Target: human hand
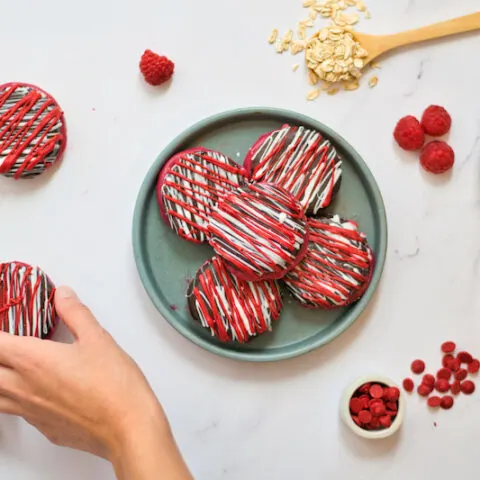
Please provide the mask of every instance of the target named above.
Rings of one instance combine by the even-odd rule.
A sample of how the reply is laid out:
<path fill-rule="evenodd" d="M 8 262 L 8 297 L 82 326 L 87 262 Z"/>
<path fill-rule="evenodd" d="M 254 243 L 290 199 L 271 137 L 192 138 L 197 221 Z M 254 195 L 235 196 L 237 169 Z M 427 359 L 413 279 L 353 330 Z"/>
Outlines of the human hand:
<path fill-rule="evenodd" d="M 176 447 L 163 411 L 148 383 L 135 362 L 122 350 L 69 288 L 58 288 L 55 297 L 55 305 L 58 314 L 73 334 L 75 340 L 71 345 L 29 337 L 16 337 L 0 331 L 0 412 L 22 417 L 36 428 L 55 444 L 82 450 L 107 459 L 113 463 L 119 478 L 156 478 L 161 469 L 172 468 L 164 472 L 170 476 L 164 478 L 190 478 Z M 157 464 L 163 458 L 162 465 Z M 156 472 L 152 477 L 149 472 Z"/>

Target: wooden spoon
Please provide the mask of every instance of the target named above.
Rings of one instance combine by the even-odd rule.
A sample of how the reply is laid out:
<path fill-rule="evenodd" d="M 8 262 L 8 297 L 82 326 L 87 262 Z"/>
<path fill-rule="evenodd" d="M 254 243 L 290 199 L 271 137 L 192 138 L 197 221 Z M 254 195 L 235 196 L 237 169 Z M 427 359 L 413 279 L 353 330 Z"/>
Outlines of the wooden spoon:
<path fill-rule="evenodd" d="M 416 43 L 480 29 L 480 12 L 479 12 L 417 29 L 389 35 L 370 35 L 356 32 L 352 32 L 360 45 L 368 51 L 368 56 L 365 60 L 365 66 L 379 56 L 396 48 Z"/>

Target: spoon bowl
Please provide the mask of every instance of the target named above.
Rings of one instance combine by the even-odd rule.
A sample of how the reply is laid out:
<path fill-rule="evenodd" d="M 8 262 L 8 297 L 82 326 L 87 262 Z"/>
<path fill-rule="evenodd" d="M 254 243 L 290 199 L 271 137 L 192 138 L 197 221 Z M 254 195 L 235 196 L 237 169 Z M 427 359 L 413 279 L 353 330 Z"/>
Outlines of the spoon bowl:
<path fill-rule="evenodd" d="M 368 57 L 364 61 L 365 66 L 383 54 L 394 49 L 404 46 L 444 37 L 476 30 L 480 30 L 480 12 L 472 14 L 420 28 L 389 35 L 373 35 L 356 32 L 352 32 L 353 36 L 368 53 Z"/>

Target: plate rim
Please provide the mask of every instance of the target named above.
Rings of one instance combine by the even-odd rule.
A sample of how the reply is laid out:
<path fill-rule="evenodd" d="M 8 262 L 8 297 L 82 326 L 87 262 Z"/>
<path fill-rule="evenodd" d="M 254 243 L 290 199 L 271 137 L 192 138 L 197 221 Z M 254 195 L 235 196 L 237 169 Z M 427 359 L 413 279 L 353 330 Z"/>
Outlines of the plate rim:
<path fill-rule="evenodd" d="M 250 362 L 270 362 L 284 360 L 304 355 L 329 343 L 349 329 L 365 310 L 378 286 L 384 270 L 388 241 L 388 229 L 385 204 L 377 182 L 370 169 L 356 149 L 339 134 L 323 123 L 311 117 L 291 110 L 271 107 L 246 107 L 227 110 L 207 117 L 193 124 L 179 134 L 163 148 L 147 172 L 140 187 L 134 209 L 132 227 L 132 239 L 134 259 L 141 282 L 150 299 L 165 321 L 186 339 L 209 352 L 227 358 Z M 242 352 L 221 348 L 197 336 L 189 329 L 175 320 L 169 308 L 158 299 L 151 284 L 147 267 L 142 254 L 141 222 L 144 206 L 148 199 L 148 193 L 153 189 L 155 191 L 156 180 L 159 170 L 166 160 L 178 150 L 177 145 L 184 143 L 190 137 L 219 122 L 237 120 L 255 115 L 271 118 L 286 117 L 291 119 L 292 123 L 313 125 L 349 153 L 365 177 L 372 194 L 380 226 L 378 252 L 375 258 L 375 270 L 367 291 L 355 305 L 356 313 L 319 340 L 314 338 L 306 345 L 300 345 L 297 349 L 284 351 Z"/>

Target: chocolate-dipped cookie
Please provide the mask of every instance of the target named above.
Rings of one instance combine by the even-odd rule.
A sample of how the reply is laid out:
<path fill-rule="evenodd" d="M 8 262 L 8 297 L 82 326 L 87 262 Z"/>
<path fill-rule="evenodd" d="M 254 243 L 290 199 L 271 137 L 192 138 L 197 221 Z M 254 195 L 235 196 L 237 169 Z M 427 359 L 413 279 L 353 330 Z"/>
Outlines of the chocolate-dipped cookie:
<path fill-rule="evenodd" d="M 21 83 L 9 83 L 0 86 L 0 174 L 17 179 L 37 176 L 45 171 L 61 158 L 67 143 L 65 122 L 63 112 L 53 97 L 39 88 L 32 85 Z"/>
<path fill-rule="evenodd" d="M 302 204 L 308 215 L 315 215 L 330 204 L 340 185 L 342 172 L 342 161 L 335 148 L 320 132 L 300 126 L 292 126 L 286 125 L 280 129 L 266 134 L 259 138 L 247 154 L 244 165 L 249 174 L 251 181 L 272 183 L 289 191 Z"/>
<path fill-rule="evenodd" d="M 56 325 L 56 319 L 54 305 L 54 299 L 55 287 L 48 277 L 41 269 L 19 262 L 0 263 L 0 330 L 12 334 L 20 336 L 32 336 L 40 338 L 50 338 Z"/>
<path fill-rule="evenodd" d="M 374 269 L 374 260 L 372 251 L 367 242 L 366 236 L 358 230 L 358 226 L 355 222 L 343 219 L 336 216 L 309 219 L 309 243 L 306 255 L 301 262 L 286 275 L 284 279 L 286 285 L 294 297 L 304 306 L 316 308 L 320 307 L 329 309 L 348 305 L 359 299 L 363 294 L 368 286 Z"/>
<path fill-rule="evenodd" d="M 243 168 L 227 156 L 217 152 L 203 148 L 193 148 L 179 153 L 170 159 L 161 170 L 157 185 L 157 196 L 162 217 L 173 230 L 184 239 L 197 243 L 205 242 L 209 238 L 207 227 L 208 220 L 212 210 L 217 204 L 219 197 L 228 191 L 238 187 L 246 182 Z"/>
<path fill-rule="evenodd" d="M 241 280 L 227 269 L 223 261 L 219 257 L 214 257 L 202 266 L 189 286 L 187 295 L 189 307 L 192 317 L 198 321 L 222 342 L 234 341 L 243 343 L 255 336 L 271 330 L 273 321 L 279 318 L 282 306 L 282 299 L 278 284 L 274 281 L 249 282 Z"/>
<path fill-rule="evenodd" d="M 306 250 L 308 237 L 305 217 L 302 206 L 284 189 L 274 185 L 259 183 L 246 186 L 226 194 L 211 213 L 208 226 L 210 243 L 217 255 L 223 259 L 229 269 L 244 280 L 253 281 L 281 278 L 300 261 Z"/>

